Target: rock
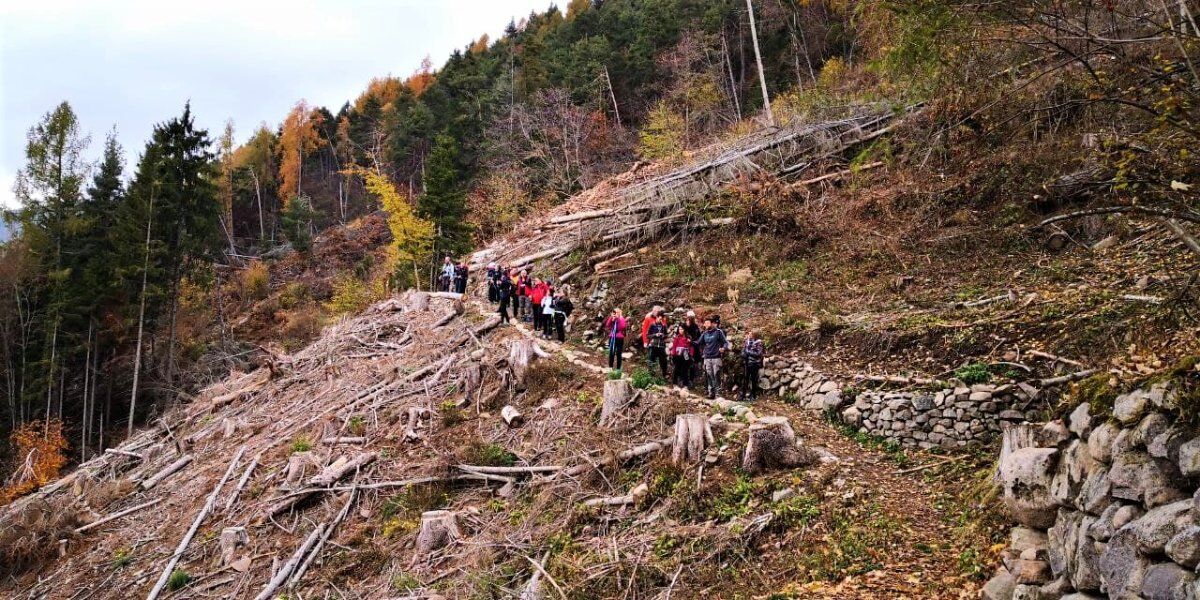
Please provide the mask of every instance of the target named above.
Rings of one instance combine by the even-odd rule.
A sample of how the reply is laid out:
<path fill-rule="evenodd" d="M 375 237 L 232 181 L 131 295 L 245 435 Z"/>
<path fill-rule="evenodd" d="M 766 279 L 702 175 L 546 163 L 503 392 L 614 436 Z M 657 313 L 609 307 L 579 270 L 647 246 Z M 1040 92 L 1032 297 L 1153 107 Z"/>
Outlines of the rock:
<path fill-rule="evenodd" d="M 1151 403 L 1156 406 L 1168 410 L 1177 410 L 1180 408 L 1179 401 L 1179 394 L 1172 390 L 1169 382 L 1160 382 L 1152 385 L 1148 393 L 1148 397 Z"/>
<path fill-rule="evenodd" d="M 1093 427 L 1093 418 L 1090 413 L 1090 403 L 1082 403 L 1071 412 L 1068 418 L 1069 426 L 1070 431 L 1078 437 L 1082 439 L 1087 438 Z"/>
<path fill-rule="evenodd" d="M 1014 578 L 1005 568 L 1001 567 L 995 576 L 984 585 L 981 591 L 981 598 L 984 600 L 1011 600 L 1013 596 L 1014 590 L 1016 583 Z"/>
<path fill-rule="evenodd" d="M 1059 600 L 1068 592 L 1073 590 L 1069 581 L 1064 577 L 1060 577 L 1048 583 L 1040 586 L 1038 600 Z"/>
<path fill-rule="evenodd" d="M 1087 441 L 1090 455 L 1097 461 L 1107 464 L 1111 462 L 1112 458 L 1111 448 L 1113 439 L 1118 432 L 1118 427 L 1114 424 L 1110 422 L 1105 422 L 1095 428 L 1089 436 Z"/>
<path fill-rule="evenodd" d="M 1162 554 L 1167 543 L 1178 533 L 1195 524 L 1195 520 L 1191 515 L 1192 501 L 1188 499 L 1160 506 L 1149 511 L 1142 516 L 1118 529 L 1114 536 L 1126 531 L 1131 532 L 1138 548 L 1143 554 Z"/>
<path fill-rule="evenodd" d="M 1046 447 L 1061 447 L 1071 439 L 1071 433 L 1066 424 L 1060 419 L 1056 419 L 1048 422 L 1044 425 L 1039 433 L 1039 445 Z"/>
<path fill-rule="evenodd" d="M 1185 494 L 1177 488 L 1181 479 L 1174 465 L 1168 461 L 1154 458 L 1143 452 L 1129 451 L 1115 456 L 1108 476 L 1113 486 L 1112 495 L 1118 498 L 1136 502 L 1143 502 L 1149 509 L 1178 500 Z"/>
<path fill-rule="evenodd" d="M 1121 423 L 1125 425 L 1130 425 L 1140 420 L 1144 415 L 1149 405 L 1148 397 L 1139 391 L 1135 391 L 1130 393 L 1120 395 L 1115 399 L 1113 409 L 1113 416 Z"/>
<path fill-rule="evenodd" d="M 1149 566 L 1149 560 L 1139 554 L 1133 533 L 1124 528 L 1113 535 L 1099 559 L 1099 568 L 1107 588 L 1107 592 L 1110 598 L 1138 597 L 1145 571 Z"/>
<path fill-rule="evenodd" d="M 1029 549 L 1038 550 L 1044 550 L 1048 548 L 1048 534 L 1042 531 L 1018 525 L 1011 530 L 1009 547 L 1015 552 L 1019 554 Z"/>
<path fill-rule="evenodd" d="M 830 390 L 832 391 L 825 392 L 822 398 L 823 404 L 823 409 L 826 411 L 837 411 L 843 404 L 841 392 L 837 390 Z"/>
<path fill-rule="evenodd" d="M 1150 566 L 1146 571 L 1141 584 L 1141 598 L 1148 600 L 1182 600 L 1195 598 L 1193 587 L 1196 575 L 1173 563 L 1164 563 Z"/>
<path fill-rule="evenodd" d="M 1000 412 L 998 416 L 1001 420 L 1016 421 L 1022 421 L 1025 419 L 1024 414 L 1019 411 L 1015 410 L 1009 409 Z"/>
<path fill-rule="evenodd" d="M 1108 472 L 1102 468 L 1094 468 L 1082 485 L 1076 500 L 1076 506 L 1091 514 L 1101 514 L 1112 502 L 1111 494 L 1111 483 L 1108 477 Z"/>
<path fill-rule="evenodd" d="M 1175 562 L 1193 570 L 1200 562 L 1200 526 L 1193 525 L 1183 529 L 1168 541 L 1165 548 L 1166 554 Z"/>
<path fill-rule="evenodd" d="M 1145 416 L 1132 431 L 1131 438 L 1131 442 L 1135 448 L 1147 448 L 1151 441 L 1161 434 L 1167 431 L 1171 424 L 1169 419 L 1165 415 L 1155 412 Z"/>
<path fill-rule="evenodd" d="M 924 411 L 931 410 L 934 406 L 934 397 L 928 394 L 916 395 L 912 400 L 912 408 L 917 411 Z"/>
<path fill-rule="evenodd" d="M 1188 438 L 1187 434 L 1182 428 L 1178 427 L 1172 426 L 1149 441 L 1147 448 L 1149 454 L 1154 457 L 1165 459 L 1172 461 L 1178 461 L 1179 457 L 1179 450 Z"/>
<path fill-rule="evenodd" d="M 1041 600 L 1040 586 L 1028 584 L 1020 584 L 1015 586 L 1012 596 L 1011 595 L 1012 600 Z"/>
<path fill-rule="evenodd" d="M 1030 560 L 1018 559 L 1015 563 L 1015 571 L 1013 571 L 1013 577 L 1018 584 L 1026 584 L 1039 585 L 1048 582 L 1052 578 L 1050 566 L 1046 561 L 1038 560 Z"/>
<path fill-rule="evenodd" d="M 991 400 L 992 396 L 992 392 L 982 391 L 976 391 L 978 392 L 973 392 L 968 396 L 968 400 L 973 403 L 979 403 Z"/>
<path fill-rule="evenodd" d="M 862 413 L 857 407 L 852 406 L 842 411 L 842 418 L 844 422 L 850 425 L 857 426 L 861 425 L 862 421 Z"/>
<path fill-rule="evenodd" d="M 1048 530 L 1048 549 L 1049 563 L 1055 576 L 1069 575 L 1075 570 L 1076 562 L 1076 556 L 1079 537 L 1088 529 L 1082 524 L 1083 514 L 1078 512 L 1065 509 L 1059 509 L 1054 525 Z"/>
<path fill-rule="evenodd" d="M 1090 527 L 1087 533 L 1094 540 L 1104 542 L 1109 540 L 1113 533 L 1129 522 L 1139 517 L 1144 512 L 1135 505 L 1124 505 L 1114 502 L 1107 507 Z"/>
<path fill-rule="evenodd" d="M 1076 550 L 1075 563 L 1075 569 L 1071 574 L 1070 580 L 1075 589 L 1082 591 L 1100 591 L 1103 586 L 1103 580 L 1099 567 L 1100 558 L 1106 547 L 1105 543 L 1095 541 L 1083 534 L 1081 529 Z"/>
<path fill-rule="evenodd" d="M 1073 593 L 1062 596 L 1060 600 L 1104 600 L 1103 597 L 1085 593 Z"/>
<path fill-rule="evenodd" d="M 1079 494 L 1084 481 L 1092 469 L 1095 462 L 1091 457 L 1082 441 L 1074 440 L 1061 452 L 1056 471 L 1051 483 L 1051 497 L 1061 506 L 1074 507 L 1076 498 Z"/>
<path fill-rule="evenodd" d="M 1195 438 L 1184 443 L 1179 447 L 1178 454 L 1178 462 L 1181 473 L 1185 476 L 1189 477 L 1193 477 L 1200 474 L 1200 438 Z"/>
<path fill-rule="evenodd" d="M 816 391 L 820 393 L 824 394 L 829 392 L 838 391 L 838 386 L 836 382 L 832 381 L 826 381 L 821 383 L 819 387 Z"/>

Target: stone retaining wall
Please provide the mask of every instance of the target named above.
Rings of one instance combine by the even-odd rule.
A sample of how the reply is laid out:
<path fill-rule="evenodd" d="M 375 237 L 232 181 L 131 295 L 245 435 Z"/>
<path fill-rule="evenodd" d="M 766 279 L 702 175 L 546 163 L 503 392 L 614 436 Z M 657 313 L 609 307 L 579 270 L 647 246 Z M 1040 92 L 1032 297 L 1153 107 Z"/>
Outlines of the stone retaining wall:
<path fill-rule="evenodd" d="M 997 474 L 1004 502 L 1017 525 L 1012 531 L 1010 546 L 1003 553 L 1003 567 L 985 587 L 983 597 L 992 600 L 1084 600 L 1104 598 L 1187 599 L 1200 597 L 1195 570 L 1200 561 L 1200 440 L 1195 429 L 1180 423 L 1180 394 L 1167 382 L 1116 397 L 1111 412 L 1082 403 L 1065 419 L 1006 427 Z"/>
<path fill-rule="evenodd" d="M 912 448 L 959 447 L 996 436 L 1005 422 L 1018 422 L 1041 418 L 1045 405 L 1043 395 L 1056 394 L 1055 390 L 1042 390 L 1025 383 L 999 385 L 980 384 L 919 392 L 862 391 L 851 396 L 841 383 L 793 357 L 777 357 L 768 360 L 763 371 L 763 387 L 814 411 L 837 414 L 841 421 L 865 433 L 891 440 Z"/>

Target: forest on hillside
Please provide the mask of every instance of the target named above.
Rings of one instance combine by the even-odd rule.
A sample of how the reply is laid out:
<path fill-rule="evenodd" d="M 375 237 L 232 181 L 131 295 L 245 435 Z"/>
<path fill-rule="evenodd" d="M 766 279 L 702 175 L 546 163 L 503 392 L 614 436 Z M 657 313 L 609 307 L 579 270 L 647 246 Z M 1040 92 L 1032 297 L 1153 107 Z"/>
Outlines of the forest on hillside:
<path fill-rule="evenodd" d="M 379 212 L 385 213 L 392 238 L 382 261 L 366 256 L 331 293 L 351 307 L 400 287 L 426 285 L 433 266 L 444 255 L 460 256 L 481 241 L 512 230 L 521 220 L 642 161 L 679 162 L 696 149 L 772 125 L 816 119 L 851 105 L 924 106 L 925 124 L 908 142 L 926 150 L 913 173 L 931 177 L 965 165 L 951 145 L 970 139 L 974 151 L 1016 140 L 1037 144 L 1081 119 L 1121 119 L 1127 126 L 1102 130 L 1087 157 L 1074 146 L 1040 147 L 1036 165 L 1083 174 L 1048 194 L 1038 177 L 982 180 L 971 192 L 951 191 L 957 202 L 1027 200 L 1044 212 L 1104 187 L 1129 206 L 1187 222 L 1199 222 L 1189 192 L 1198 127 L 1195 49 L 1200 33 L 1187 7 L 1139 1 L 970 3 L 959 0 L 755 0 L 752 18 L 744 0 L 574 0 L 510 24 L 499 39 L 472 39 L 439 67 L 427 60 L 408 77 L 380 76 L 336 110 L 299 101 L 277 124 L 212 132 L 197 128 L 189 107 L 157 125 L 134 165 L 125 165 L 113 136 L 94 144 L 87 130 L 108 125 L 80 123 L 68 99 L 31 127 L 15 193 L 23 206 L 5 216 L 16 233 L 0 247 L 0 433 L 55 430 L 54 452 L 84 459 L 188 395 L 208 373 L 228 372 L 269 351 L 229 334 L 230 286 L 253 290 L 264 261 L 310 253 L 315 237 Z M 750 217 L 773 216 L 788 208 L 765 201 Z M 884 160 L 902 153 L 884 144 L 873 149 Z"/>

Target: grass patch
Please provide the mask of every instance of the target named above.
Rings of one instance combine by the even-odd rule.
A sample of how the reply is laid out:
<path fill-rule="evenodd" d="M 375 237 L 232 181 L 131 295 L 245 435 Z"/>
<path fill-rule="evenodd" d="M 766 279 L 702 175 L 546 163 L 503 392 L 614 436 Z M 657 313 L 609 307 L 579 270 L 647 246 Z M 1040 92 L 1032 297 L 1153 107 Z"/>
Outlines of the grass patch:
<path fill-rule="evenodd" d="M 882 513 L 875 504 L 844 509 L 832 514 L 826 523 L 830 531 L 825 536 L 825 545 L 799 555 L 799 565 L 811 580 L 837 581 L 852 576 L 860 575 L 881 568 L 887 553 L 887 549 L 895 540 L 902 528 L 898 522 Z"/>
<path fill-rule="evenodd" d="M 990 381 L 992 376 L 990 372 L 987 364 L 978 362 L 965 365 L 955 370 L 954 376 L 967 385 L 981 384 Z"/>
<path fill-rule="evenodd" d="M 111 560 L 111 563 L 113 570 L 118 570 L 124 568 L 133 562 L 133 558 L 132 551 L 127 548 L 119 548 L 114 553 Z"/>
<path fill-rule="evenodd" d="M 863 448 L 880 452 L 899 467 L 904 468 L 912 465 L 912 459 L 899 442 L 864 432 L 853 426 L 838 420 L 836 413 L 825 415 L 826 420 L 841 433 L 857 443 Z"/>
<path fill-rule="evenodd" d="M 311 441 L 306 436 L 301 436 L 294 439 L 291 446 L 292 453 L 306 452 L 312 449 L 313 445 Z"/>
<path fill-rule="evenodd" d="M 439 413 L 443 426 L 449 428 L 468 420 L 468 416 L 467 412 L 460 408 L 455 400 L 449 400 L 442 402 L 439 408 Z"/>
<path fill-rule="evenodd" d="M 1054 413 L 1059 417 L 1065 418 L 1080 405 L 1084 403 L 1089 403 L 1089 412 L 1092 416 L 1106 419 L 1112 415 L 1113 404 L 1119 392 L 1108 373 L 1098 373 L 1072 384 L 1067 393 L 1063 395 Z"/>
<path fill-rule="evenodd" d="M 651 372 L 645 368 L 638 368 L 631 373 L 631 383 L 634 388 L 645 390 L 653 386 L 661 386 L 666 385 L 666 381 L 660 376 Z"/>
<path fill-rule="evenodd" d="M 498 444 L 474 442 L 467 447 L 464 459 L 468 464 L 484 466 L 513 466 L 518 460 L 517 456 Z"/>
<path fill-rule="evenodd" d="M 167 581 L 167 588 L 172 591 L 177 591 L 185 587 L 192 581 L 192 577 L 186 570 L 177 568 L 172 572 Z"/>

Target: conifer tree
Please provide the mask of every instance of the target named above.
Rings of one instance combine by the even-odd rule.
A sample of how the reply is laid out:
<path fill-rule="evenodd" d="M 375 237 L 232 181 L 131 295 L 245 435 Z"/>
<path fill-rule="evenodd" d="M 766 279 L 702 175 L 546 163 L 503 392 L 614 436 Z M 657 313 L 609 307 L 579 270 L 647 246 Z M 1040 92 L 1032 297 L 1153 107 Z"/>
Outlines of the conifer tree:
<path fill-rule="evenodd" d="M 459 158 L 459 147 L 454 138 L 446 132 L 438 135 L 426 164 L 424 184 L 424 192 L 418 200 L 418 215 L 434 224 L 435 235 L 433 251 L 435 260 L 440 260 L 440 255 L 455 255 L 467 251 L 469 242 L 469 229 L 466 223 L 466 190 Z"/>

